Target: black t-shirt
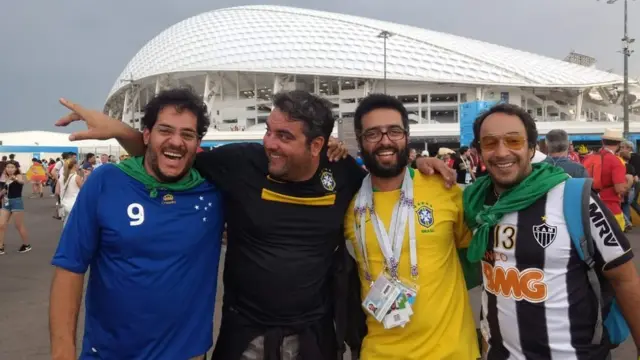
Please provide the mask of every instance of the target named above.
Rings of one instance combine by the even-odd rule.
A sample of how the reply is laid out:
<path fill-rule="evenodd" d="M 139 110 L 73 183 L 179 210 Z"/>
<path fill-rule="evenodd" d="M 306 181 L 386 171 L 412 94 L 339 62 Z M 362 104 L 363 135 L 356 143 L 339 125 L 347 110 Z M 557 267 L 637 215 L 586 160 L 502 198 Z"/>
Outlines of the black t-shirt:
<path fill-rule="evenodd" d="M 453 168 L 456 172 L 456 182 L 459 184 L 466 184 L 467 182 L 467 175 L 468 169 L 465 167 L 469 165 L 468 164 L 467 162 L 466 165 L 461 156 L 456 156 L 454 160 L 453 167 Z"/>
<path fill-rule="evenodd" d="M 636 153 L 631 153 L 631 154 L 629 162 L 633 167 L 636 171 L 640 170 L 640 154 Z"/>
<path fill-rule="evenodd" d="M 7 198 L 11 199 L 18 198 L 22 198 L 23 184 L 20 183 L 16 181 L 13 181 L 9 182 L 7 178 L 7 182 L 5 182 L 3 186 L 6 193 Z"/>
<path fill-rule="evenodd" d="M 290 183 L 272 179 L 268 175 L 268 160 L 262 145 L 255 142 L 222 146 L 197 155 L 195 166 L 205 178 L 213 183 L 223 192 L 227 230 L 227 248 L 224 272 L 225 295 L 224 302 L 254 322 L 267 326 L 284 326 L 318 320 L 327 314 L 329 305 L 328 275 L 331 269 L 333 253 L 343 240 L 343 219 L 350 202 L 360 186 L 365 173 L 352 157 L 335 163 L 329 163 L 324 152 L 317 172 L 309 181 Z"/>
<path fill-rule="evenodd" d="M 637 174 L 635 166 L 630 162 L 626 162 L 626 174 L 629 175 L 636 176 Z"/>

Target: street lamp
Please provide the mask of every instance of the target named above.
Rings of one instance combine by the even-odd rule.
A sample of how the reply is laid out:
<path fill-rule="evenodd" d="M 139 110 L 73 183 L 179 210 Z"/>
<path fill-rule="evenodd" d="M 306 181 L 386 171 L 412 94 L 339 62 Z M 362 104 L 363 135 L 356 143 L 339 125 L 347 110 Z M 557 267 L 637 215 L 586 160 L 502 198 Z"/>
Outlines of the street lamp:
<path fill-rule="evenodd" d="M 379 33 L 377 37 L 379 38 L 383 38 L 384 40 L 384 91 L 385 95 L 387 92 L 387 43 L 387 39 L 394 35 L 390 32 L 384 30 Z"/>
<path fill-rule="evenodd" d="M 623 132 L 626 139 L 629 135 L 629 111 L 630 107 L 629 100 L 629 83 L 628 66 L 629 58 L 633 52 L 629 46 L 636 40 L 628 37 L 628 0 L 624 0 L 624 35 L 622 39 L 622 51 L 624 62 L 624 83 L 623 106 Z M 608 0 L 606 4 L 614 4 L 619 0 Z"/>

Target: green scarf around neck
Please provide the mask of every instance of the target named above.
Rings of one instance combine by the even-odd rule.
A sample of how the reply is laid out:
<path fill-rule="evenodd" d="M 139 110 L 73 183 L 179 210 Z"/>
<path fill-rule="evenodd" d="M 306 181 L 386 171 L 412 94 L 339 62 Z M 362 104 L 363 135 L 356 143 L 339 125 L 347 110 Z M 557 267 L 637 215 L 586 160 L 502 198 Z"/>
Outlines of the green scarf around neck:
<path fill-rule="evenodd" d="M 144 166 L 144 157 L 140 156 L 141 157 L 132 157 L 122 161 L 116 165 L 120 169 L 126 174 L 142 183 L 150 192 L 150 197 L 153 198 L 157 197 L 159 190 L 185 191 L 196 187 L 205 181 L 198 171 L 192 168 L 190 169 L 185 177 L 178 181 L 173 183 L 162 183 L 148 173 Z"/>
<path fill-rule="evenodd" d="M 525 209 L 547 193 L 551 189 L 569 178 L 562 168 L 556 167 L 547 163 L 536 163 L 532 165 L 533 170 L 521 183 L 502 193 L 498 201 L 492 206 L 485 206 L 485 200 L 488 193 L 492 190 L 493 184 L 490 176 L 479 177 L 476 182 L 466 188 L 463 194 L 463 201 L 464 215 L 467 226 L 473 231 L 473 236 L 467 252 L 467 257 L 470 262 L 479 262 L 486 252 L 489 238 L 489 232 L 492 227 L 498 224 L 504 215 Z"/>

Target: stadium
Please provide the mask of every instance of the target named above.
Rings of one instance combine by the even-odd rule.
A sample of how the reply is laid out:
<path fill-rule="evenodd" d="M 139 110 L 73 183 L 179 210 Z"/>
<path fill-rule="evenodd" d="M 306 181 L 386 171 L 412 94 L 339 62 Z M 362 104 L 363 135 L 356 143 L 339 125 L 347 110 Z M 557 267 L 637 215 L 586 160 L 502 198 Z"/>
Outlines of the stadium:
<path fill-rule="evenodd" d="M 222 143 L 247 140 L 259 141 L 263 134 L 272 94 L 280 90 L 303 89 L 326 97 L 334 103 L 335 118 L 350 118 L 359 100 L 371 92 L 386 92 L 399 98 L 411 113 L 413 142 L 458 142 L 460 105 L 473 100 L 504 101 L 525 107 L 537 120 L 541 135 L 552 128 L 564 128 L 573 135 L 574 140 L 593 140 L 606 128 L 622 127 L 622 76 L 595 69 L 595 59 L 572 52 L 564 61 L 466 38 L 409 26 L 348 15 L 278 6 L 243 6 L 215 10 L 194 16 L 168 28 L 145 45 L 126 66 L 109 92 L 104 111 L 137 128 L 143 106 L 159 90 L 175 86 L 188 86 L 201 95 L 208 106 L 213 124 L 205 139 L 205 145 L 215 146 Z M 640 133 L 640 90 L 632 80 L 630 133 Z"/>

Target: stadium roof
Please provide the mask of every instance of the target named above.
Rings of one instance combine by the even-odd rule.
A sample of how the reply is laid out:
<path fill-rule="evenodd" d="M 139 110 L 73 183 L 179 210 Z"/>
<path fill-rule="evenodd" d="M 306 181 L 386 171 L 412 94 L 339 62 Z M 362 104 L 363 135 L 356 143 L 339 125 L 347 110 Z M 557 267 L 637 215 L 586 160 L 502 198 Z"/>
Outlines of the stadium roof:
<path fill-rule="evenodd" d="M 624 82 L 621 76 L 547 57 L 449 34 L 377 20 L 341 14 L 278 6 L 242 6 L 216 10 L 200 14 L 173 25 L 154 38 L 138 52 L 115 82 L 109 96 L 126 85 L 129 80 L 138 80 L 161 74 L 184 72 L 225 71 L 259 72 L 366 78 L 383 78 L 383 40 L 377 36 L 384 30 L 394 34 L 387 42 L 387 79 L 431 82 L 538 87 L 586 87 L 618 84 Z"/>

